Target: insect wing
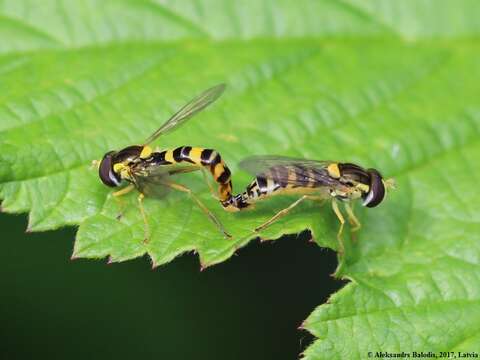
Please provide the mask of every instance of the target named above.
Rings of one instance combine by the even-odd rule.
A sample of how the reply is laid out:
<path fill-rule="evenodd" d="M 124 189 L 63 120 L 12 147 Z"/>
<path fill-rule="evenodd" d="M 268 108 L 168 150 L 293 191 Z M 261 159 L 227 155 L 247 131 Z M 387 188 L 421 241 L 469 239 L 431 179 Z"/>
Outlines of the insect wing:
<path fill-rule="evenodd" d="M 166 179 L 168 178 L 168 174 L 166 172 L 165 174 L 159 175 L 144 176 L 136 175 L 134 176 L 135 184 L 141 193 L 145 194 L 148 197 L 162 198 L 165 197 L 169 190 L 169 189 L 165 184 Z"/>
<path fill-rule="evenodd" d="M 135 182 L 139 190 L 147 196 L 151 197 L 162 198 L 167 194 L 170 188 L 164 184 L 169 181 L 170 176 L 182 173 L 186 173 L 200 170 L 200 167 L 195 166 L 159 165 L 148 170 L 146 174 L 142 175 L 138 174 L 135 175 Z"/>
<path fill-rule="evenodd" d="M 145 141 L 146 145 L 152 142 L 161 135 L 173 130 L 183 124 L 194 115 L 202 110 L 218 99 L 221 96 L 225 89 L 225 84 L 220 84 L 206 90 L 197 97 L 193 99 L 185 105 L 169 119 L 156 131 Z"/>
<path fill-rule="evenodd" d="M 326 168 L 333 161 L 325 161 L 311 160 L 300 158 L 296 158 L 283 156 L 269 155 L 263 155 L 259 156 L 252 156 L 242 160 L 239 164 L 240 168 L 248 172 L 253 175 L 256 175 L 263 172 L 268 170 L 273 167 L 280 166 L 286 166 L 299 165 L 307 167 L 313 167 Z"/>
<path fill-rule="evenodd" d="M 254 156 L 243 160 L 239 163 L 240 168 L 250 173 L 255 176 L 262 176 L 266 178 L 271 178 L 279 184 L 297 186 L 311 186 L 313 183 L 316 186 L 335 186 L 339 184 L 338 180 L 331 177 L 327 170 L 327 166 L 333 162 L 329 161 L 322 161 L 302 159 L 278 156 Z"/>

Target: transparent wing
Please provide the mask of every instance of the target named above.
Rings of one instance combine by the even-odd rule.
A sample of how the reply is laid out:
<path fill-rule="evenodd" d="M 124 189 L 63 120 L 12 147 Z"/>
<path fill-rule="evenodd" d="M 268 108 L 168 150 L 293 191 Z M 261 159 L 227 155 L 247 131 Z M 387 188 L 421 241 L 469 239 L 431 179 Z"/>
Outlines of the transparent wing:
<path fill-rule="evenodd" d="M 161 135 L 173 130 L 179 126 L 212 103 L 220 97 L 224 91 L 226 86 L 225 84 L 220 84 L 206 90 L 201 94 L 189 102 L 170 118 L 156 131 L 145 141 L 145 145 L 146 145 L 152 142 Z"/>
<path fill-rule="evenodd" d="M 200 167 L 194 166 L 162 165 L 164 166 L 159 166 L 149 169 L 146 175 L 135 175 L 135 183 L 139 190 L 144 194 L 149 197 L 163 198 L 168 193 L 170 188 L 165 185 L 170 176 L 182 173 L 186 173 L 200 170 Z"/>
<path fill-rule="evenodd" d="M 166 179 L 168 178 L 168 174 L 166 172 L 165 174 L 161 174 L 149 176 L 135 176 L 135 183 L 139 191 L 144 194 L 148 197 L 163 198 L 169 192 L 169 188 L 165 184 Z"/>
<path fill-rule="evenodd" d="M 327 170 L 327 166 L 333 161 L 323 161 L 277 156 L 253 156 L 243 160 L 239 163 L 240 168 L 255 176 L 261 176 L 267 178 L 271 178 L 277 182 L 297 186 L 315 183 L 317 186 L 326 185 L 334 186 L 339 184 L 338 180 L 330 176 Z"/>
<path fill-rule="evenodd" d="M 253 175 L 257 175 L 266 171 L 273 167 L 280 166 L 300 166 L 304 167 L 317 169 L 321 169 L 325 170 L 327 166 L 334 161 L 328 161 L 310 160 L 306 159 L 272 155 L 265 155 L 263 156 L 252 156 L 244 159 L 239 163 L 239 167 L 244 170 Z"/>
<path fill-rule="evenodd" d="M 159 165 L 152 167 L 147 170 L 148 175 L 145 177 L 166 177 L 181 173 L 186 173 L 200 170 L 201 169 L 198 165 L 190 164 L 184 165 L 172 164 L 167 165 Z"/>

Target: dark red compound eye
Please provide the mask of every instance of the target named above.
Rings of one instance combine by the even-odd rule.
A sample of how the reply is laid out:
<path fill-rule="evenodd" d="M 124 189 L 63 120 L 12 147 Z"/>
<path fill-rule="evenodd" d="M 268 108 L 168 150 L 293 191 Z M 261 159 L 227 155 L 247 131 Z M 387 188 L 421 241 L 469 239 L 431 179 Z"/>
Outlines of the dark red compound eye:
<path fill-rule="evenodd" d="M 121 181 L 120 177 L 116 174 L 113 170 L 112 158 L 116 151 L 111 151 L 106 153 L 102 159 L 99 168 L 99 176 L 102 182 L 106 185 L 110 187 L 116 187 L 120 185 Z"/>
<path fill-rule="evenodd" d="M 363 202 L 363 206 L 370 207 L 374 207 L 381 203 L 385 196 L 385 187 L 382 176 L 377 170 L 373 169 L 368 169 L 367 172 L 370 176 L 370 187 L 369 192 L 362 197 L 364 201 Z"/>

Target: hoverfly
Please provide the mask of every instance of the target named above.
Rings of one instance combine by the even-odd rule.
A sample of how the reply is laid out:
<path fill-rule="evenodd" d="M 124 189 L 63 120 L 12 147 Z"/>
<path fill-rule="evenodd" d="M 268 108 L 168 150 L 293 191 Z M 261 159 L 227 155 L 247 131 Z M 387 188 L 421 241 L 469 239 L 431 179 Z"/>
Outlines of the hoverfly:
<path fill-rule="evenodd" d="M 388 188 L 394 188 L 394 179 L 385 180 L 377 169 L 366 169 L 351 163 L 341 163 L 330 161 L 318 161 L 275 156 L 254 156 L 240 162 L 240 167 L 255 176 L 254 180 L 248 185 L 245 192 L 234 196 L 221 203 L 227 211 L 236 211 L 248 208 L 258 201 L 274 195 L 285 194 L 301 194 L 302 196 L 286 208 L 280 211 L 267 221 L 254 230 L 258 232 L 266 228 L 283 216 L 287 215 L 289 211 L 306 199 L 321 200 L 331 199 L 332 208 L 341 224 L 337 234 L 340 247 L 339 251 L 343 253 L 344 249 L 342 235 L 345 220 L 338 204 L 339 200 L 344 202 L 348 219 L 352 226 L 352 232 L 359 230 L 361 226 L 353 211 L 351 201 L 362 198 L 362 206 L 374 207 L 380 204 L 384 199 Z"/>
<path fill-rule="evenodd" d="M 120 187 L 124 181 L 131 184 L 112 194 L 116 197 L 123 195 L 136 188 L 139 192 L 138 202 L 145 228 L 145 241 L 148 241 L 150 234 L 147 218 L 143 205 L 144 196 L 163 196 L 168 189 L 172 189 L 187 193 L 226 237 L 230 237 L 221 223 L 195 195 L 188 187 L 172 182 L 170 178 L 172 175 L 194 171 L 208 169 L 219 186 L 219 200 L 224 201 L 231 197 L 232 188 L 231 175 L 230 171 L 216 150 L 189 146 L 181 146 L 174 149 L 159 151 L 154 151 L 149 145 L 160 136 L 176 129 L 197 113 L 205 108 L 219 98 L 224 91 L 225 85 L 221 84 L 206 90 L 197 97 L 193 99 L 172 116 L 141 145 L 132 145 L 118 151 L 110 151 L 106 153 L 98 164 L 99 177 L 104 184 L 110 187 Z M 182 166 L 177 165 L 182 162 Z"/>

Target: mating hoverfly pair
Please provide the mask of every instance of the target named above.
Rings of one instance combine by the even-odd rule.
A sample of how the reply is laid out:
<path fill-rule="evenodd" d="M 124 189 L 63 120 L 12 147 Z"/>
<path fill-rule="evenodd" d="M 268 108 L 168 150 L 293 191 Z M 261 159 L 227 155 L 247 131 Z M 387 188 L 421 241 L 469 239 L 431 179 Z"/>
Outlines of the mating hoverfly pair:
<path fill-rule="evenodd" d="M 255 202 L 279 194 L 300 194 L 300 198 L 254 230 L 258 232 L 266 228 L 306 199 L 317 200 L 331 199 L 332 207 L 341 224 L 337 234 L 340 246 L 339 251 L 343 252 L 342 232 L 345 221 L 337 201 L 343 201 L 353 232 L 362 226 L 354 214 L 350 201 L 361 198 L 362 204 L 367 207 L 374 207 L 381 203 L 385 196 L 387 188 L 393 187 L 393 180 L 384 180 L 381 174 L 375 169 L 365 169 L 355 164 L 299 159 L 275 156 L 258 156 L 247 158 L 240 163 L 240 167 L 254 175 L 255 179 L 247 187 L 245 192 L 235 195 L 232 192 L 231 172 L 216 150 L 189 146 L 181 146 L 174 149 L 155 151 L 149 145 L 160 136 L 175 129 L 219 98 L 225 89 L 225 84 L 220 84 L 209 89 L 189 102 L 170 118 L 141 145 L 133 145 L 120 150 L 107 152 L 98 164 L 99 176 L 104 184 L 111 187 L 119 187 L 125 182 L 130 184 L 112 195 L 116 197 L 125 194 L 136 188 L 139 192 L 138 202 L 145 229 L 145 242 L 150 238 L 150 232 L 147 218 L 143 205 L 144 197 L 163 195 L 168 188 L 187 193 L 224 235 L 226 237 L 231 237 L 217 218 L 188 187 L 171 181 L 173 175 L 199 170 L 203 172 L 205 179 L 209 183 L 204 173 L 210 172 L 218 186 L 218 197 L 213 193 L 213 189 L 209 186 L 213 196 L 217 197 L 224 209 L 231 212 L 252 208 Z"/>

